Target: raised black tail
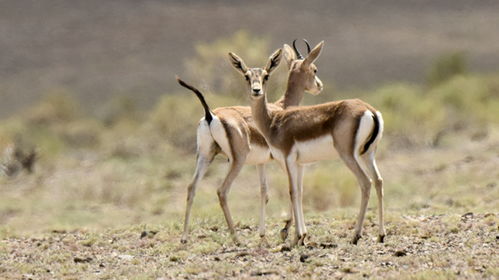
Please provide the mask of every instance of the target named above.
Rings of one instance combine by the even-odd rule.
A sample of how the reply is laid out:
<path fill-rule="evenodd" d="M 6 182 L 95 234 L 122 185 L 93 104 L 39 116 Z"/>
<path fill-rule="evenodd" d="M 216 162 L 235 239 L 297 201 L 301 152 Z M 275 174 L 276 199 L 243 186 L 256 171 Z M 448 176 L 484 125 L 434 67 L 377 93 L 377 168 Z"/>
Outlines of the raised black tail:
<path fill-rule="evenodd" d="M 380 127 L 379 119 L 378 118 L 376 114 L 377 113 L 373 113 L 374 126 L 370 137 L 363 147 L 363 149 L 360 154 L 363 154 L 367 152 L 369 148 L 375 140 L 378 135 Z"/>
<path fill-rule="evenodd" d="M 200 101 L 205 111 L 205 120 L 210 124 L 213 119 L 210 109 L 204 98 L 204 97 L 200 91 L 194 87 L 188 84 L 182 80 L 177 76 L 176 75 L 176 79 L 179 84 L 184 87 L 194 92 Z"/>

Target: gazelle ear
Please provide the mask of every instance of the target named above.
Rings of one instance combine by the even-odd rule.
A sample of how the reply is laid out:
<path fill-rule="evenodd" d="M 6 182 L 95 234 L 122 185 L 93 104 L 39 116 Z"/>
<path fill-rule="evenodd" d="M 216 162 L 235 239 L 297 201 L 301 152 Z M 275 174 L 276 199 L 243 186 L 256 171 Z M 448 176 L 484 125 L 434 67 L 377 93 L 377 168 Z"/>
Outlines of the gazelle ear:
<path fill-rule="evenodd" d="M 278 49 L 270 56 L 266 66 L 265 69 L 268 74 L 269 74 L 276 69 L 279 64 L 281 60 L 282 54 L 282 49 Z"/>
<path fill-rule="evenodd" d="M 239 71 L 244 75 L 245 75 L 248 70 L 248 69 L 243 60 L 235 54 L 231 52 L 229 52 L 229 58 L 231 63 L 233 67 Z"/>
<path fill-rule="evenodd" d="M 324 44 L 324 41 L 321 41 L 318 45 L 313 48 L 312 50 L 304 60 L 303 64 L 302 62 L 302 67 L 307 67 L 316 60 L 319 56 L 321 52 L 322 48 Z"/>
<path fill-rule="evenodd" d="M 286 62 L 288 66 L 288 68 L 291 68 L 291 65 L 293 61 L 297 59 L 296 55 L 292 48 L 289 45 L 285 44 L 284 43 L 283 49 L 283 53 L 284 59 Z"/>

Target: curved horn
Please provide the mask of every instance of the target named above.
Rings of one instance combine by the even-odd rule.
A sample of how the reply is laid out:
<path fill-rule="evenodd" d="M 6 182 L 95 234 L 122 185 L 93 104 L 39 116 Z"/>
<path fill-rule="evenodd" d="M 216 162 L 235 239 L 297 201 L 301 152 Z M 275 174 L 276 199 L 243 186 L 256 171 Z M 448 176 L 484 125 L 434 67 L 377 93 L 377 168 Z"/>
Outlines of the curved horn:
<path fill-rule="evenodd" d="M 303 59 L 303 58 L 302 54 L 298 51 L 295 44 L 296 44 L 296 40 L 298 39 L 295 39 L 292 44 L 293 46 L 293 48 L 298 59 Z"/>
<path fill-rule="evenodd" d="M 305 42 L 305 43 L 307 47 L 307 54 L 309 54 L 311 50 L 311 48 L 307 40 L 305 39 L 302 40 Z"/>

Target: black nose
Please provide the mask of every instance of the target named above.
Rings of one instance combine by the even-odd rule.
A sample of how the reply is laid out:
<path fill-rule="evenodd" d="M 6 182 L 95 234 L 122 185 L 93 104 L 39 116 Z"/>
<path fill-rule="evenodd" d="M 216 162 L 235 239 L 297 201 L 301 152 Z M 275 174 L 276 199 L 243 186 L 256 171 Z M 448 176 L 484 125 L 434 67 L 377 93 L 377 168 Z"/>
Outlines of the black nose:
<path fill-rule="evenodd" d="M 253 89 L 253 92 L 256 93 L 260 93 L 261 89 Z"/>

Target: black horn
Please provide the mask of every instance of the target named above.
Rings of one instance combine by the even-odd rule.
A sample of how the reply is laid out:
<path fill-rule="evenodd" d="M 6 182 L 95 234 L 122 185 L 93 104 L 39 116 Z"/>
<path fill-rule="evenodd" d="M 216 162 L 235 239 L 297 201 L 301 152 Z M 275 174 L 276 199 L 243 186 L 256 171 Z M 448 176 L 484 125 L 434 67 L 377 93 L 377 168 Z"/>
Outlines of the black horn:
<path fill-rule="evenodd" d="M 305 39 L 302 40 L 305 42 L 305 43 L 307 47 L 307 54 L 309 54 L 311 50 L 311 48 L 307 40 Z"/>
<path fill-rule="evenodd" d="M 293 48 L 298 59 L 303 59 L 303 57 L 301 53 L 297 50 L 296 45 L 296 40 L 298 39 L 295 39 L 292 44 L 293 46 Z"/>

